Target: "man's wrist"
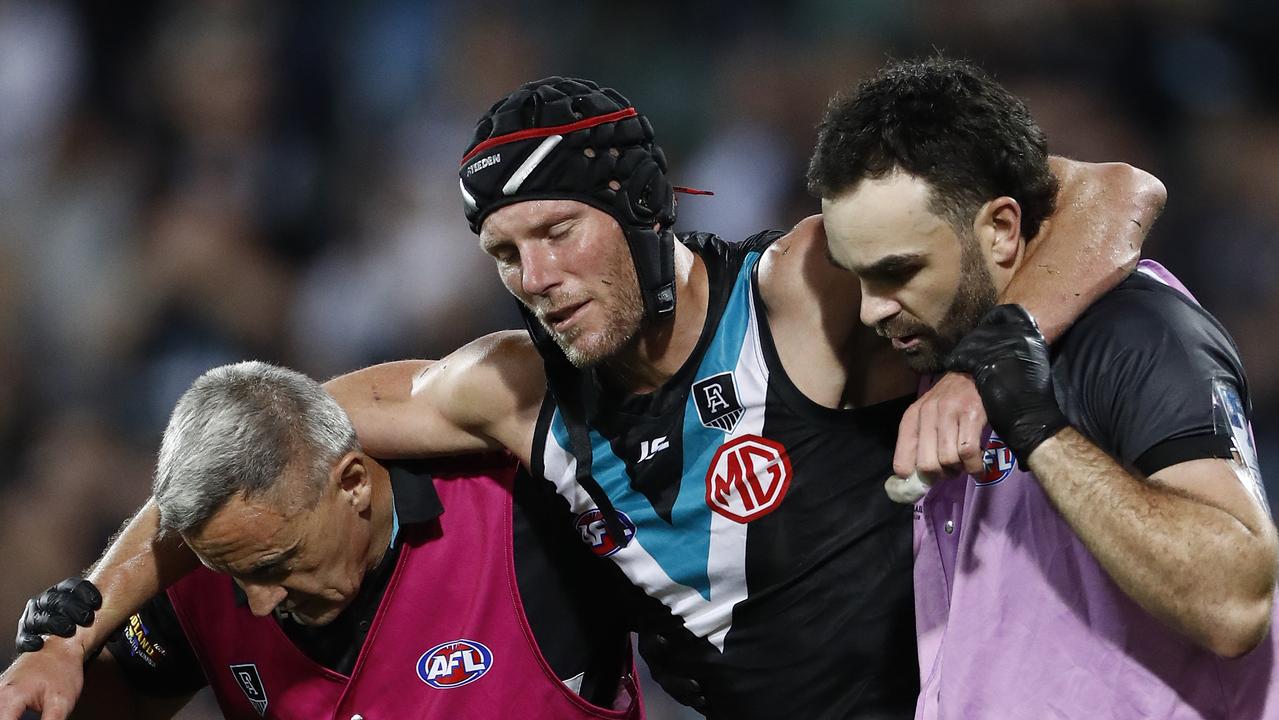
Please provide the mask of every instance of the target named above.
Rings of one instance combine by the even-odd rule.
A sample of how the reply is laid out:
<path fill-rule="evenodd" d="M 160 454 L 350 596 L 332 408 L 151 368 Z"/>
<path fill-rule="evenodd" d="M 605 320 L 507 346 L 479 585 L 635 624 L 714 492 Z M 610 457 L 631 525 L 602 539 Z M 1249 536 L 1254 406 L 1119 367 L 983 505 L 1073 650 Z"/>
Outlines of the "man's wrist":
<path fill-rule="evenodd" d="M 1023 458 L 1027 468 L 1034 472 L 1035 468 L 1050 458 L 1055 457 L 1061 454 L 1063 445 L 1068 442 L 1067 435 L 1074 432 L 1074 428 L 1067 424 L 1059 428 L 1036 446 Z"/>
<path fill-rule="evenodd" d="M 1041 444 L 1058 433 L 1070 424 L 1053 399 L 1045 398 L 1025 405 L 1017 411 L 1012 419 L 1000 416 L 997 411 L 992 413 L 991 424 L 1004 442 L 1008 445 L 1019 458 L 1028 459 Z"/>

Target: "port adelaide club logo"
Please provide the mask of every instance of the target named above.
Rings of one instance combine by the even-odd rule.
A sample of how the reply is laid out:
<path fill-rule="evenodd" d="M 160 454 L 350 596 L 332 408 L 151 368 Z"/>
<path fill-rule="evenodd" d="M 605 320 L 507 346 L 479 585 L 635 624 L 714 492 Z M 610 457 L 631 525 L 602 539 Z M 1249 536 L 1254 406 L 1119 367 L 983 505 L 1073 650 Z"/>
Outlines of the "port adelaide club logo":
<path fill-rule="evenodd" d="M 416 668 L 419 678 L 429 686 L 439 689 L 452 689 L 470 684 L 480 679 L 493 667 L 493 653 L 483 644 L 472 640 L 458 639 L 439 644 L 427 651 L 419 658 Z"/>
<path fill-rule="evenodd" d="M 741 406 L 732 372 L 725 372 L 697 381 L 691 388 L 700 421 L 705 427 L 718 429 L 726 433 L 733 431 L 744 414 L 744 410 Z"/>

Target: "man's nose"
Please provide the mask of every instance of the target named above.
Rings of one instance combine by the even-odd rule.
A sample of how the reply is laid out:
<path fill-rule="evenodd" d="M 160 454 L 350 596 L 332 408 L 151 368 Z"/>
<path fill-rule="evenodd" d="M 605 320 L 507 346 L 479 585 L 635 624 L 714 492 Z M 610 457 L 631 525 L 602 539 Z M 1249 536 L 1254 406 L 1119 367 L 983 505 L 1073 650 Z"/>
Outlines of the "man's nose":
<path fill-rule="evenodd" d="M 861 297 L 860 318 L 862 323 L 867 326 L 873 327 L 901 312 L 901 305 L 890 296 L 872 293 L 864 284 Z"/>
<path fill-rule="evenodd" d="M 562 281 L 562 275 L 555 252 L 544 247 L 535 246 L 526 249 L 521 254 L 521 282 L 524 292 L 530 296 L 543 296 Z"/>
<path fill-rule="evenodd" d="M 250 584 L 245 583 L 243 587 L 250 609 L 255 616 L 261 617 L 269 615 L 286 597 L 287 591 L 281 586 Z"/>

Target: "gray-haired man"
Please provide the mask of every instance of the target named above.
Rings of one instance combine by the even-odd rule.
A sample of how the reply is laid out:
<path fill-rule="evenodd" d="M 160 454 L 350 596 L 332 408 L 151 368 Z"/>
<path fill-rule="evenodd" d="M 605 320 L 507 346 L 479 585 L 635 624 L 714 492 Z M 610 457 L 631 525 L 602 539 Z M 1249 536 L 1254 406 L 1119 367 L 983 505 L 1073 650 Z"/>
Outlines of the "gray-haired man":
<path fill-rule="evenodd" d="M 520 483 L 519 498 L 511 501 L 516 463 L 505 454 L 431 463 L 427 478 L 422 465 L 384 464 L 363 453 L 347 415 L 316 382 L 296 372 L 257 362 L 218 367 L 202 375 L 177 403 L 162 443 L 153 487 L 163 532 L 178 534 L 204 563 L 113 632 L 80 705 L 94 717 L 172 714 L 196 689 L 210 684 L 226 717 L 258 718 L 270 707 L 282 717 L 337 713 L 343 717 L 472 716 L 530 701 L 537 718 L 638 717 L 639 704 L 631 682 L 625 630 L 604 612 L 588 610 L 606 581 L 579 541 L 544 503 L 537 483 Z M 461 510 L 445 519 L 443 509 L 457 505 Z M 560 681 L 547 677 L 548 664 Z"/>

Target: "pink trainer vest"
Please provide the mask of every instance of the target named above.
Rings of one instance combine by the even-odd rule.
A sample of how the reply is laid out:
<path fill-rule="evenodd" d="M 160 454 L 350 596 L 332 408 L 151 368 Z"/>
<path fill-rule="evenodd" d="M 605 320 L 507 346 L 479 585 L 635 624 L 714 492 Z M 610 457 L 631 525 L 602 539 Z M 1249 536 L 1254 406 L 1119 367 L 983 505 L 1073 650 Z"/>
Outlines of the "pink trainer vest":
<path fill-rule="evenodd" d="M 459 474 L 436 476 L 433 481 L 447 512 L 436 522 L 405 529 L 399 540 L 405 544 L 350 678 L 318 665 L 293 645 L 273 618 L 255 618 L 246 607 L 236 607 L 226 577 L 200 567 L 170 589 L 169 597 L 225 715 L 233 720 L 334 718 L 340 720 L 362 719 L 518 717 L 529 720 L 573 720 L 590 718 L 643 719 L 637 686 L 628 676 L 616 702 L 621 711 L 592 706 L 564 685 L 541 656 L 524 614 L 515 579 L 512 542 L 512 484 L 516 465 L 508 462 L 480 467 L 471 461 Z"/>
<path fill-rule="evenodd" d="M 914 582 L 921 684 L 916 720 L 1039 720 L 1054 719 L 1121 720 L 1274 720 L 1279 718 L 1279 604 L 1274 608 L 1271 632 L 1258 648 L 1240 658 L 1226 659 L 1204 650 L 1155 619 L 1116 585 L 1051 503 L 1037 481 L 997 436 L 985 439 L 986 473 L 980 477 L 968 475 L 939 482 L 916 504 L 914 514 Z M 1140 270 L 1190 295 L 1168 272 L 1154 262 L 1142 261 Z"/>

